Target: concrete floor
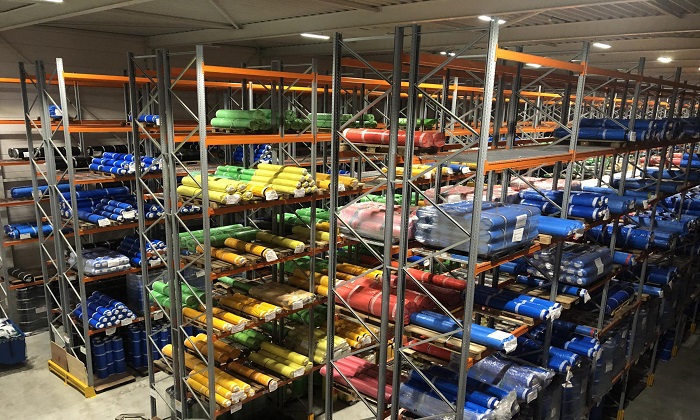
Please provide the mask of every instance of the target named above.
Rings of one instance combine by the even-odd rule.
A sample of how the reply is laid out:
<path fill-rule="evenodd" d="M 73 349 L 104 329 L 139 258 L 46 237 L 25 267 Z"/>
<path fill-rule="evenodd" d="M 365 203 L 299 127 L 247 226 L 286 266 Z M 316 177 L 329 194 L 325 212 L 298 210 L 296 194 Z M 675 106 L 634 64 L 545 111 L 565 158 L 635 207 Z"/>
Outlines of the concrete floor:
<path fill-rule="evenodd" d="M 91 399 L 86 399 L 72 387 L 62 384 L 60 380 L 48 370 L 49 349 L 47 332 L 27 337 L 27 364 L 11 369 L 0 369 L 0 396 L 1 418 L 56 419 L 107 420 L 125 413 L 140 413 L 148 417 L 149 410 L 147 378 L 137 378 L 135 382 L 101 394 Z M 696 333 L 689 338 L 670 362 L 661 362 L 657 369 L 654 386 L 643 391 L 641 395 L 629 405 L 624 417 L 629 420 L 686 420 L 699 418 L 696 402 L 700 399 L 700 333 Z M 361 402 L 337 411 L 333 418 L 339 420 L 358 420 L 371 418 L 371 414 Z M 166 380 L 165 374 L 159 373 L 157 380 Z"/>

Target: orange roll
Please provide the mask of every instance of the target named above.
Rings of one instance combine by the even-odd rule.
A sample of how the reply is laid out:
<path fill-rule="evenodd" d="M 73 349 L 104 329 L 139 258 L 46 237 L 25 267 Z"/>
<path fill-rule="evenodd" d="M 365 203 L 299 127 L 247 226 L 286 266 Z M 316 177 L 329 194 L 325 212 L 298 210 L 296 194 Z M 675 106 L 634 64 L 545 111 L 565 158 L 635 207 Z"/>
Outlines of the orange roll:
<path fill-rule="evenodd" d="M 235 362 L 230 362 L 227 366 L 229 370 L 235 373 L 243 376 L 269 388 L 277 388 L 277 379 L 251 368 L 245 366 L 239 363 Z"/>
<path fill-rule="evenodd" d="M 185 307 L 183 310 L 183 316 L 202 323 L 203 325 L 207 323 L 206 315 L 202 312 L 189 308 Z M 213 327 L 221 331 L 233 331 L 235 326 L 218 318 L 212 317 L 212 323 Z"/>
<path fill-rule="evenodd" d="M 266 258 L 269 262 L 270 261 L 277 259 L 275 251 L 270 248 L 264 246 L 251 243 L 233 238 L 227 238 L 224 243 L 228 247 L 240 251 L 248 252 L 248 253 Z"/>
<path fill-rule="evenodd" d="M 184 339 L 184 345 L 189 349 L 194 351 L 198 350 L 205 358 L 208 354 L 207 348 L 208 346 L 206 341 L 200 341 L 193 337 L 189 337 Z M 222 364 L 227 363 L 234 359 L 230 353 L 219 350 L 215 348 L 214 351 L 214 358 L 218 363 Z M 238 351 L 238 356 L 240 353 Z"/>
<path fill-rule="evenodd" d="M 195 380 L 195 379 L 191 377 L 187 379 L 187 384 L 196 392 L 208 398 L 209 398 L 210 394 L 209 388 Z M 219 406 L 227 408 L 232 405 L 232 401 L 222 396 L 217 393 L 214 393 L 216 402 Z"/>
<path fill-rule="evenodd" d="M 220 395 L 227 399 L 231 399 L 233 392 L 217 384 L 215 386 L 215 392 Z M 190 377 L 201 384 L 208 386 L 208 377 L 198 373 L 190 372 Z"/>

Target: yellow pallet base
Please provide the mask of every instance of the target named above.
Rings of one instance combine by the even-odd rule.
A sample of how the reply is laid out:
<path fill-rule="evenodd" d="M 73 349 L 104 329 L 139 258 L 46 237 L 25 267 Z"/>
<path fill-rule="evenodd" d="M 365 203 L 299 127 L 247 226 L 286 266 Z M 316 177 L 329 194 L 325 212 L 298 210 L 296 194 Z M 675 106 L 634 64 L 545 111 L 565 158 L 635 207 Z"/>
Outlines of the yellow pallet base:
<path fill-rule="evenodd" d="M 48 360 L 48 366 L 49 370 L 60 378 L 64 380 L 64 383 L 68 384 L 72 386 L 82 393 L 86 398 L 92 398 L 96 396 L 94 388 L 84 383 L 52 361 Z"/>
<path fill-rule="evenodd" d="M 619 410 L 617 414 L 617 420 L 624 420 L 624 410 Z"/>
<path fill-rule="evenodd" d="M 654 383 L 654 374 L 649 374 L 647 378 L 647 385 L 648 387 L 652 387 Z"/>

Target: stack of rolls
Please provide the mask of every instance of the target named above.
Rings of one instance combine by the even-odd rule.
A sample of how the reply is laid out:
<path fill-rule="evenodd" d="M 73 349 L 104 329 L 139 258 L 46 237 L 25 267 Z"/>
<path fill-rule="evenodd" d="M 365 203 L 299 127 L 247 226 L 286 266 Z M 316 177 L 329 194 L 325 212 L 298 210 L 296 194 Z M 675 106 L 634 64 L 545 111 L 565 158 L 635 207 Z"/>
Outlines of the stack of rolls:
<path fill-rule="evenodd" d="M 246 183 L 232 180 L 227 178 L 221 178 L 213 176 L 208 176 L 208 193 L 209 200 L 222 204 L 231 205 L 237 204 L 242 201 L 247 201 L 253 198 L 253 193 L 247 190 L 248 187 Z M 177 189 L 178 194 L 182 196 L 199 198 L 202 194 L 201 183 L 202 181 L 201 174 L 189 176 L 182 177 L 181 184 Z"/>
<path fill-rule="evenodd" d="M 272 109 L 241 110 L 233 110 L 221 109 L 216 111 L 216 117 L 211 120 L 210 124 L 215 128 L 242 130 L 252 132 L 263 132 L 271 129 L 271 119 Z"/>
<path fill-rule="evenodd" d="M 203 302 L 205 298 L 204 292 L 200 288 L 195 288 L 183 283 L 181 286 L 181 300 L 183 307 L 188 307 L 194 309 L 198 309 L 200 305 L 200 302 Z M 159 280 L 152 283 L 152 294 L 154 298 L 160 297 L 160 295 L 169 297 L 169 283 L 168 283 Z"/>
<path fill-rule="evenodd" d="M 229 246 L 236 250 L 240 250 L 239 246 L 248 247 L 245 251 L 251 253 L 262 256 L 266 251 L 259 248 L 254 249 L 248 245 L 239 243 L 234 241 L 230 241 L 228 246 L 225 241 L 230 238 L 245 242 L 257 241 L 256 245 L 262 245 L 268 247 L 273 246 L 293 250 L 294 253 L 301 253 L 305 251 L 307 246 L 304 242 L 288 238 L 275 235 L 271 233 L 247 226 L 237 224 L 221 227 L 211 228 L 209 232 L 212 246 L 217 248 Z M 180 233 L 180 240 L 181 248 L 192 252 L 196 252 L 204 241 L 204 233 L 200 230 Z"/>
<path fill-rule="evenodd" d="M 290 284 L 299 288 L 306 290 L 310 290 L 310 271 L 296 268 L 288 280 Z M 315 293 L 324 296 L 328 296 L 328 290 L 329 280 L 328 276 L 320 273 L 315 273 L 313 282 L 314 284 L 314 289 Z M 335 284 L 337 285 L 339 281 L 336 277 Z"/>
<path fill-rule="evenodd" d="M 51 234 L 53 230 L 50 222 L 43 222 L 41 227 L 39 229 L 36 223 L 15 223 L 4 225 L 3 228 L 6 235 L 12 239 L 25 239 L 38 237 L 38 232 L 41 228 L 44 236 Z"/>
<path fill-rule="evenodd" d="M 213 342 L 214 350 L 214 359 L 219 364 L 224 364 L 239 358 L 241 354 L 240 350 L 220 340 L 216 340 Z M 185 338 L 184 343 L 185 347 L 192 351 L 193 354 L 197 355 L 199 351 L 206 358 L 208 354 L 207 347 L 207 338 L 206 334 L 201 334 L 201 333 L 194 337 L 190 336 Z"/>
<path fill-rule="evenodd" d="M 229 340 L 245 347 L 252 350 L 259 350 L 262 342 L 266 341 L 270 341 L 270 337 L 254 329 L 248 329 L 232 335 L 231 335 Z"/>
<path fill-rule="evenodd" d="M 226 308 L 230 308 L 237 311 L 241 312 L 259 319 L 271 320 L 275 318 L 278 314 L 282 312 L 282 308 L 273 304 L 248 296 L 239 293 L 235 293 L 219 298 L 218 303 Z"/>
<path fill-rule="evenodd" d="M 129 323 L 136 318 L 135 314 L 123 303 L 114 299 L 109 296 L 99 292 L 94 292 L 89 296 L 84 305 L 87 312 L 89 327 L 95 329 L 106 328 L 119 325 L 123 322 Z M 73 312 L 74 317 L 82 319 L 83 311 L 83 306 L 77 305 Z"/>
<path fill-rule="evenodd" d="M 299 309 L 315 300 L 315 295 L 311 293 L 285 284 L 271 282 L 263 284 L 257 284 L 248 290 L 249 295 L 258 299 L 273 303 L 286 309 L 290 309 L 294 310 Z"/>
<path fill-rule="evenodd" d="M 249 359 L 254 363 L 288 378 L 295 378 L 303 375 L 312 369 L 313 363 L 304 355 L 274 344 L 267 342 L 263 342 L 259 351 L 253 352 L 249 355 Z"/>
<path fill-rule="evenodd" d="M 212 324 L 215 329 L 224 332 L 239 332 L 244 328 L 248 321 L 248 320 L 224 310 L 218 310 L 214 315 L 212 319 Z M 201 324 L 206 325 L 207 323 L 206 313 L 187 307 L 183 307 L 183 316 Z M 200 307 L 203 311 L 206 308 Z"/>
<path fill-rule="evenodd" d="M 214 175 L 244 182 L 260 191 L 266 188 L 271 188 L 278 192 L 292 195 L 296 197 L 302 197 L 315 192 L 317 188 L 314 180 L 308 173 L 307 169 L 294 166 L 288 166 L 260 163 L 257 169 L 247 169 L 242 167 L 232 166 L 219 166 Z"/>
<path fill-rule="evenodd" d="M 607 204 L 608 200 L 608 196 L 595 192 L 588 191 L 586 192 L 572 192 L 570 196 L 569 206 L 566 212 L 568 216 L 590 220 L 600 220 L 607 219 L 610 214 Z M 533 189 L 526 189 L 519 192 L 521 199 L 520 204 L 534 207 L 539 209 L 544 214 L 553 214 L 561 212 L 552 202 L 561 206 L 563 199 L 563 191 L 551 190 L 545 190 L 537 191 Z"/>
<path fill-rule="evenodd" d="M 117 250 L 121 253 L 129 257 L 131 263 L 136 266 L 140 265 L 142 261 L 142 256 L 140 250 L 140 242 L 138 236 L 134 235 L 128 235 L 119 243 Z M 167 247 L 165 242 L 155 239 L 151 239 L 146 242 L 146 253 L 145 257 L 150 265 L 157 265 L 161 264 L 161 261 L 157 254 L 164 256 Z"/>
<path fill-rule="evenodd" d="M 390 130 L 366 128 L 347 128 L 342 133 L 344 138 L 354 143 L 389 145 Z M 419 148 L 442 147 L 445 143 L 445 134 L 438 131 L 416 131 L 414 134 L 414 146 Z M 405 146 L 407 132 L 403 130 L 399 130 L 398 137 L 398 146 Z"/>
<path fill-rule="evenodd" d="M 342 175 L 338 175 L 338 191 L 343 191 L 356 188 L 358 187 L 359 183 L 358 179 L 353 177 Z M 316 176 L 316 182 L 318 187 L 324 189 L 329 190 L 331 181 L 331 174 L 317 173 Z"/>
<path fill-rule="evenodd" d="M 239 145 L 234 151 L 233 155 L 233 159 L 234 163 L 240 164 L 244 164 L 244 147 L 248 147 L 252 146 L 254 148 L 252 154 L 254 164 L 255 163 L 270 163 L 272 159 L 272 147 L 268 144 L 255 144 L 253 145 Z"/>
<path fill-rule="evenodd" d="M 309 354 L 308 341 L 308 328 L 303 326 L 293 326 L 284 341 L 286 347 L 302 354 Z M 314 353 L 313 358 L 313 362 L 319 364 L 325 363 L 327 354 L 327 333 L 325 329 L 316 329 L 314 332 L 314 340 L 313 347 Z M 333 334 L 334 346 L 333 360 L 344 356 L 350 353 L 352 349 L 344 338 Z"/>
<path fill-rule="evenodd" d="M 419 176 L 419 175 L 426 179 L 431 179 L 437 174 L 437 169 L 430 165 L 418 164 L 413 164 L 411 171 L 411 177 Z M 451 175 L 454 173 L 450 166 L 443 166 L 441 170 L 442 175 Z M 396 168 L 396 173 L 397 177 L 405 177 L 405 168 L 401 166 Z M 382 168 L 382 172 L 387 173 L 387 167 Z"/>
<path fill-rule="evenodd" d="M 277 389 L 278 385 L 278 379 L 250 367 L 244 365 L 235 361 L 231 361 L 227 366 L 227 370 L 239 376 L 241 376 L 266 387 L 271 392 Z"/>
<path fill-rule="evenodd" d="M 10 196 L 13 198 L 29 198 L 33 197 L 33 185 L 24 186 L 14 187 L 10 189 Z M 70 184 L 66 183 L 61 183 L 56 185 L 56 187 L 63 197 L 70 200 Z M 45 185 L 38 187 L 40 195 L 48 196 L 47 191 L 49 187 Z M 76 191 L 80 191 L 83 189 L 81 184 L 75 186 Z"/>
<path fill-rule="evenodd" d="M 217 404 L 226 407 L 230 406 L 234 401 L 237 403 L 255 394 L 254 389 L 247 383 L 239 379 L 219 368 L 213 366 L 213 371 L 215 382 L 218 386 L 215 391 Z M 189 385 L 197 392 L 206 397 L 210 396 L 208 386 L 210 373 L 205 363 L 199 358 L 189 353 L 185 353 L 185 365 L 190 371 L 190 376 L 187 380 Z M 172 344 L 167 344 L 162 349 L 162 353 L 167 357 L 172 359 L 173 353 Z M 224 394 L 219 394 L 219 392 L 224 392 Z M 231 392 L 230 396 L 227 392 Z"/>
<path fill-rule="evenodd" d="M 110 173 L 118 175 L 125 175 L 134 174 L 136 169 L 136 157 L 132 154 L 106 152 L 99 158 L 93 158 L 89 168 L 94 171 Z M 148 156 L 140 156 L 140 165 L 142 173 L 158 171 L 161 169 L 161 164 L 158 159 Z"/>
<path fill-rule="evenodd" d="M 347 356 L 335 362 L 336 368 L 332 373 L 333 381 L 340 384 L 345 385 L 348 383 L 345 378 L 361 393 L 372 398 L 377 398 L 379 367 L 361 358 L 354 356 Z M 387 402 L 391 399 L 392 391 L 391 385 L 393 376 L 391 371 L 387 371 L 387 384 L 384 391 L 384 397 Z M 320 371 L 320 375 L 327 376 L 326 366 L 323 366 Z"/>
<path fill-rule="evenodd" d="M 84 274 L 94 276 L 123 271 L 127 270 L 131 268 L 130 262 L 128 257 L 115 251 L 102 247 L 82 250 L 82 261 Z M 75 253 L 71 252 L 68 258 L 68 264 L 72 267 L 76 265 L 78 261 L 76 257 Z"/>
<path fill-rule="evenodd" d="M 265 246 L 244 241 L 234 238 L 228 238 L 224 241 L 224 245 L 229 248 L 239 251 L 247 252 L 247 253 L 263 257 L 269 262 L 274 261 L 278 259 L 276 252 L 271 248 Z"/>
<path fill-rule="evenodd" d="M 360 324 L 344 318 L 340 318 L 336 321 L 335 334 L 345 339 L 349 346 L 356 349 L 371 344 L 373 340 L 372 335 L 369 330 Z M 375 329 L 371 332 L 378 336 L 379 333 L 379 329 Z"/>

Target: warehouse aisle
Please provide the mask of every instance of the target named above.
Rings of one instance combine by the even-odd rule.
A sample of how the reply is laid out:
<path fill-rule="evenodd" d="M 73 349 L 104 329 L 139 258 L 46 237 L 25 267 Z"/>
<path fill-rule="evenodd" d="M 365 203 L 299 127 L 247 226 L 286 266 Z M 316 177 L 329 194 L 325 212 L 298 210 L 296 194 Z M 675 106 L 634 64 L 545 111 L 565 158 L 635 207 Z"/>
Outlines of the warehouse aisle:
<path fill-rule="evenodd" d="M 700 349 L 700 333 L 696 332 L 686 340 L 679 350 L 677 355 L 668 362 L 660 362 L 656 371 L 654 385 L 645 389 L 629 406 L 625 412 L 625 420 L 686 420 L 698 418 L 697 409 L 697 402 L 700 398 L 700 360 L 698 356 Z"/>
<path fill-rule="evenodd" d="M 149 413 L 148 392 L 148 381 L 144 378 L 139 378 L 134 382 L 108 392 L 91 399 L 86 399 L 77 391 L 68 385 L 61 385 L 61 381 L 47 369 L 47 364 L 50 354 L 48 332 L 27 337 L 27 361 L 25 365 L 17 368 L 0 370 L 0 389 L 2 389 L 2 418 L 56 419 L 108 420 L 124 413 Z"/>

